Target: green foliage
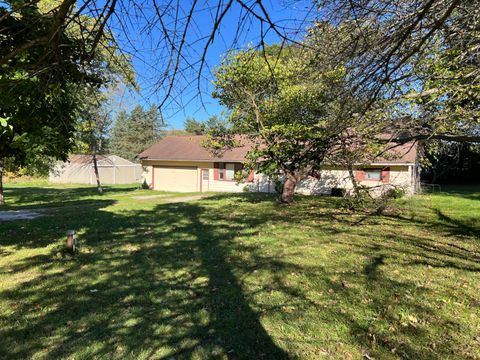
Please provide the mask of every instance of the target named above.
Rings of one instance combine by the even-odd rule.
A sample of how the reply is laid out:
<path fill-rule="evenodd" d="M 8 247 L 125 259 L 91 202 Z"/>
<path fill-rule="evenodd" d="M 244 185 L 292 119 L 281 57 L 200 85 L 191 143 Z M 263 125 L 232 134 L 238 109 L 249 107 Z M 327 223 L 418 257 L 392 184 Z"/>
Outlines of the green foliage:
<path fill-rule="evenodd" d="M 455 143 L 438 140 L 436 141 L 431 141 L 424 145 L 422 164 L 423 169 L 422 176 L 423 180 L 434 184 L 457 183 L 473 183 L 478 182 L 478 175 L 480 172 L 480 145 L 476 144 L 460 143 Z"/>
<path fill-rule="evenodd" d="M 386 193 L 386 197 L 390 199 L 398 199 L 403 198 L 406 194 L 405 189 L 400 187 L 393 187 L 395 188 L 388 189 Z"/>
<path fill-rule="evenodd" d="M 217 115 L 212 115 L 204 122 L 198 121 L 194 118 L 190 117 L 186 118 L 184 124 L 184 128 L 187 133 L 197 135 L 202 135 L 209 134 L 215 136 L 218 134 L 223 134 L 227 131 L 229 126 L 228 121 Z"/>
<path fill-rule="evenodd" d="M 417 64 L 416 69 L 422 79 L 420 92 L 416 89 L 411 91 L 406 97 L 406 101 L 414 104 L 420 112 L 419 122 L 431 133 L 438 134 L 472 135 L 477 133 L 480 122 L 480 71 L 478 65 L 478 61 L 473 58 L 475 44 L 480 40 L 480 35 L 475 39 L 453 39 L 445 35 L 437 37 L 426 53 Z"/>
<path fill-rule="evenodd" d="M 95 38 L 89 35 L 96 32 L 99 23 L 97 19 L 84 15 L 64 26 L 65 14 L 74 9 L 67 2 L 45 0 L 39 2 L 7 1 L 0 4 L 0 26 L 2 30 L 0 38 L 0 116 L 2 120 L 0 128 L 0 159 L 8 158 L 10 163 L 18 167 L 31 166 L 36 167 L 46 159 L 65 159 L 75 146 L 73 138 L 78 129 L 77 121 L 86 101 L 83 95 L 100 91 L 103 85 L 120 80 L 133 83 L 133 73 L 128 59 L 121 56 L 112 39 L 111 34 L 101 36 L 98 50 L 94 51 Z"/>
<path fill-rule="evenodd" d="M 215 72 L 215 89 L 213 96 L 231 110 L 232 131 L 248 137 L 257 144 L 248 155 L 249 165 L 275 179 L 284 173 L 305 174 L 319 166 L 326 152 L 335 141 L 337 135 L 346 127 L 336 115 L 335 108 L 338 104 L 339 91 L 343 88 L 343 70 L 341 66 L 312 66 L 313 55 L 303 49 L 291 47 L 279 52 L 278 47 L 272 46 L 266 53 L 250 50 L 229 54 Z"/>
<path fill-rule="evenodd" d="M 376 213 L 381 214 L 385 211 L 389 210 L 393 205 L 395 200 L 404 197 L 406 193 L 404 188 L 400 187 L 392 186 L 385 188 L 371 188 L 357 184 L 357 191 L 353 190 L 344 194 L 342 201 L 342 206 L 347 209 L 356 212 Z"/>
<path fill-rule="evenodd" d="M 0 158 L 10 157 L 19 164 L 23 164 L 38 154 L 55 157 L 65 158 L 72 145 L 71 138 L 75 129 L 76 112 L 78 108 L 75 83 L 84 82 L 94 85 L 101 83 L 101 78 L 86 70 L 81 62 L 84 44 L 69 34 L 66 29 L 57 36 L 62 45 L 54 52 L 48 47 L 33 47 L 12 57 L 1 66 L 0 79 L 0 118 L 8 119 L 9 129 L 0 133 Z M 42 14 L 32 2 L 21 7 L 14 13 L 4 7 L 0 7 L 0 25 L 3 29 L 0 41 L 0 58 L 10 55 L 12 50 L 40 37 L 49 35 L 49 30 L 55 20 L 55 11 L 50 15 Z M 22 29 L 22 37 L 16 34 Z"/>
<path fill-rule="evenodd" d="M 369 189 L 366 187 L 361 185 L 357 185 L 359 191 L 355 191 L 345 192 L 342 201 L 342 206 L 347 209 L 353 211 L 357 212 L 361 212 L 370 211 L 376 208 L 376 204 L 375 200 L 370 193 Z"/>
<path fill-rule="evenodd" d="M 206 127 L 205 123 L 196 120 L 195 118 L 191 117 L 187 117 L 184 122 L 184 127 L 185 131 L 191 134 L 197 135 L 201 135 L 205 133 Z"/>
<path fill-rule="evenodd" d="M 115 93 L 116 89 L 114 86 L 104 89 L 96 89 L 86 88 L 81 92 L 83 100 L 79 112 L 75 137 L 75 152 L 83 154 L 106 154 L 109 150 L 109 144 L 112 121 L 112 113 L 116 113 L 118 104 L 115 103 Z"/>
<path fill-rule="evenodd" d="M 112 131 L 109 148 L 109 152 L 127 159 L 134 160 L 137 155 L 158 141 L 163 135 L 162 128 L 166 126 L 162 121 L 162 117 L 157 108 L 154 104 L 146 112 L 139 104 L 129 113 L 123 110 L 118 113 L 115 120 Z"/>
<path fill-rule="evenodd" d="M 150 188 L 150 187 L 147 183 L 146 179 L 145 178 L 141 185 L 141 188 L 145 190 L 151 189 Z"/>

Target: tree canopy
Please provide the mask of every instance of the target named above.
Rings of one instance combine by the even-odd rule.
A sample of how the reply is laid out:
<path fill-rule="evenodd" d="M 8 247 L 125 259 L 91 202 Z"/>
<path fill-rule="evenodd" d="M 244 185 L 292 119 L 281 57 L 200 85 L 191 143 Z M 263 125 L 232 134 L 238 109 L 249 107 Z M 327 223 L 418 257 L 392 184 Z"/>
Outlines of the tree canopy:
<path fill-rule="evenodd" d="M 204 134 L 206 130 L 206 126 L 205 123 L 199 121 L 192 117 L 187 117 L 184 122 L 184 128 L 186 132 L 192 134 L 196 135 L 200 135 Z"/>
<path fill-rule="evenodd" d="M 317 62 L 310 52 L 294 47 L 280 51 L 279 47 L 274 46 L 263 52 L 253 50 L 231 53 L 216 70 L 216 75 L 214 97 L 231 110 L 232 132 L 246 136 L 257 145 L 248 155 L 251 167 L 273 178 L 286 177 L 282 201 L 291 202 L 296 183 L 308 174 L 318 170 L 322 160 L 338 139 L 341 133 L 351 126 L 343 112 L 351 113 L 353 104 L 349 104 L 339 101 L 341 94 L 345 92 L 344 69 L 340 66 Z"/>
<path fill-rule="evenodd" d="M 0 7 L 0 167 L 6 162 L 11 166 L 19 166 L 35 162 L 40 158 L 65 159 L 74 146 L 73 138 L 76 131 L 77 120 L 84 100 L 82 96 L 87 93 L 99 92 L 102 87 L 117 79 L 122 79 L 127 82 L 133 82 L 133 74 L 127 58 L 123 57 L 107 32 L 98 29 L 99 20 L 82 14 L 75 22 L 67 21 L 75 6 L 75 1 L 58 1 L 44 0 L 39 2 L 23 1 L 4 1 Z M 84 36 L 84 31 L 94 31 L 96 28 L 99 34 L 94 38 Z M 101 50 L 95 50 L 98 44 L 102 45 Z"/>
<path fill-rule="evenodd" d="M 162 120 L 162 117 L 156 105 L 152 105 L 148 110 L 144 110 L 139 104 L 129 113 L 123 110 L 117 114 L 112 130 L 109 148 L 110 153 L 120 156 L 129 160 L 135 160 L 137 155 L 158 141 L 163 135 L 163 129 L 165 125 Z"/>

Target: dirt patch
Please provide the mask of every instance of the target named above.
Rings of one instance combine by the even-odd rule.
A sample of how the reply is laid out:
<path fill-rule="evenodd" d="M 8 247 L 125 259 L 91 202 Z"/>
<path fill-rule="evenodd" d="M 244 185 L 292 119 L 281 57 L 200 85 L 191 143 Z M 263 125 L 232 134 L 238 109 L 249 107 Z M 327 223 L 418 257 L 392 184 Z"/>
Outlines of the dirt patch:
<path fill-rule="evenodd" d="M 0 211 L 0 221 L 6 221 L 23 220 L 27 220 L 36 218 L 41 216 L 44 215 L 38 212 L 23 210 L 10 210 L 8 211 Z"/>

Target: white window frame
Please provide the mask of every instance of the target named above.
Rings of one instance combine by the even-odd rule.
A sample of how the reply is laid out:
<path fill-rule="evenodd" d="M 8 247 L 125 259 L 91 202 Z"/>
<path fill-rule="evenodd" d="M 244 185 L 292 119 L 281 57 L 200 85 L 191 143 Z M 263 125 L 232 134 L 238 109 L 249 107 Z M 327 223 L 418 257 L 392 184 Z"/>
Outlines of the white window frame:
<path fill-rule="evenodd" d="M 382 181 L 382 171 L 381 169 L 377 169 L 373 168 L 371 169 L 364 169 L 365 176 L 365 180 L 376 181 Z M 371 177 L 368 175 L 372 175 L 375 174 L 377 175 L 375 177 Z"/>

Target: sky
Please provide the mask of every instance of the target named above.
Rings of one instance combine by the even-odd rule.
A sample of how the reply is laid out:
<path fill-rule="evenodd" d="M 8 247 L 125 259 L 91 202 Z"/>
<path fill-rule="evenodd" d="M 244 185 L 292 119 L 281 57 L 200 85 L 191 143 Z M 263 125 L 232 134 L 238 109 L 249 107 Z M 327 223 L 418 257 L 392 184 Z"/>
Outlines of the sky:
<path fill-rule="evenodd" d="M 214 10 L 210 6 L 211 1 L 203 1 L 196 4 L 185 40 L 179 63 L 180 68 L 169 99 L 165 102 L 161 109 L 165 121 L 170 129 L 182 129 L 185 117 L 193 117 L 203 122 L 211 115 L 218 114 L 225 110 L 217 101 L 210 96 L 212 89 L 212 71 L 221 61 L 223 55 L 233 48 L 240 49 L 249 45 L 256 46 L 260 43 L 261 23 L 252 17 L 242 25 L 240 34 L 234 44 L 238 20 L 242 13 L 240 5 L 234 3 L 225 16 L 205 57 L 205 63 L 200 81 L 196 81 L 199 70 L 199 60 L 202 55 L 206 40 L 212 29 Z M 131 56 L 141 93 L 127 93 L 122 96 L 122 106 L 129 108 L 137 104 L 148 106 L 161 103 L 168 89 L 159 85 L 159 81 L 164 75 L 168 63 L 170 46 L 165 39 L 153 3 L 137 4 L 130 2 L 123 2 L 111 22 L 111 28 L 122 50 Z M 264 4 L 272 21 L 284 27 L 290 38 L 301 39 L 314 11 L 312 11 L 312 1 L 294 0 L 275 1 L 265 0 Z M 163 1 L 156 0 L 166 28 L 178 49 L 181 42 L 180 35 L 173 39 L 175 8 L 162 7 Z M 181 34 L 187 17 L 186 11 L 190 8 L 191 1 L 179 0 L 180 8 L 177 25 L 177 34 Z M 280 37 L 271 30 L 264 39 L 267 44 L 280 42 Z M 253 4 L 253 1 L 245 3 Z"/>

